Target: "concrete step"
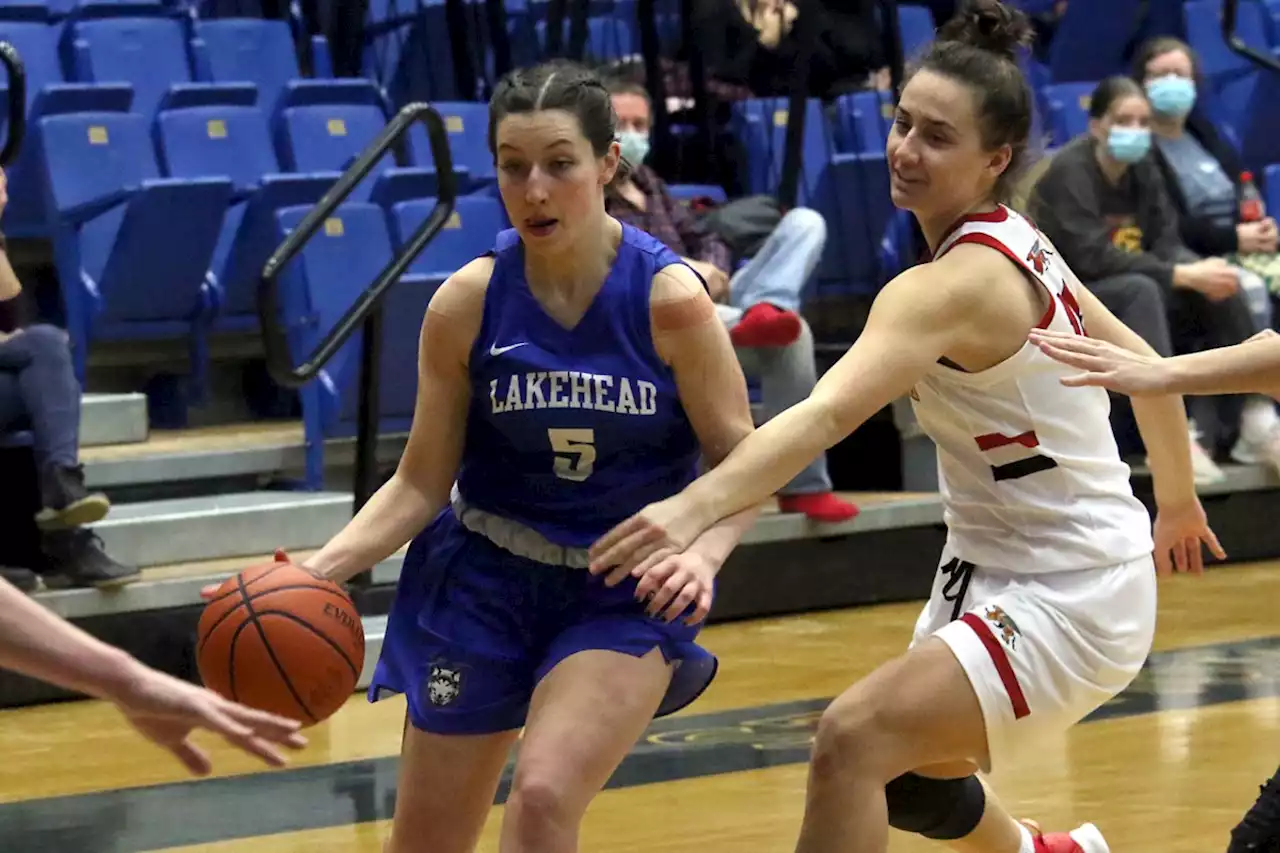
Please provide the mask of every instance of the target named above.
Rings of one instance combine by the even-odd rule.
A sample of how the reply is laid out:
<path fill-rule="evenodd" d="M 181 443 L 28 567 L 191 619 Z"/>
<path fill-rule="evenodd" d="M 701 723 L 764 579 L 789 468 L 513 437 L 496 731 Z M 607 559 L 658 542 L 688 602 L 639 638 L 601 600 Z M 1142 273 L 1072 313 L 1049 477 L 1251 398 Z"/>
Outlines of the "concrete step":
<path fill-rule="evenodd" d="M 302 470 L 305 460 L 305 441 L 301 424 L 270 422 L 199 428 L 176 431 L 154 431 L 143 443 L 105 447 L 87 447 L 81 454 L 87 484 L 93 489 L 297 472 Z M 332 468 L 354 464 L 354 439 L 333 439 L 325 442 L 325 465 Z M 403 450 L 406 434 L 392 434 L 379 437 L 377 456 L 381 464 L 395 464 Z"/>
<path fill-rule="evenodd" d="M 319 547 L 340 530 L 352 516 L 352 495 L 338 492 L 263 491 L 114 505 L 108 518 L 94 527 L 109 554 L 123 563 L 145 567 L 242 556 L 257 558 L 268 557 L 275 548 L 298 549 Z"/>
<path fill-rule="evenodd" d="M 82 396 L 80 443 L 82 447 L 137 443 L 146 441 L 149 431 L 147 400 L 144 394 L 138 393 L 123 394 L 86 394 Z"/>
<path fill-rule="evenodd" d="M 277 546 L 290 549 L 297 560 L 305 557 L 308 550 L 322 546 L 350 517 L 350 496 L 343 494 L 321 493 L 265 492 L 210 498 L 119 505 L 108 519 L 97 526 L 111 555 L 146 567 L 143 580 L 114 591 L 83 589 L 43 591 L 35 596 L 43 605 L 68 619 L 181 607 L 200 604 L 199 591 L 205 584 L 225 579 L 255 561 L 266 560 Z M 939 524 L 943 518 L 940 497 L 935 494 L 848 494 L 863 510 L 851 521 L 838 524 L 818 524 L 798 515 L 766 511 L 743 539 L 743 545 L 805 539 L 823 539 L 867 532 Z M 396 583 L 402 566 L 403 550 L 373 568 L 372 582 L 379 585 Z M 310 544 L 287 544 L 287 535 L 295 542 L 305 538 Z M 163 559 L 173 553 L 188 554 L 180 559 Z"/>
<path fill-rule="evenodd" d="M 363 668 L 357 684 L 357 690 L 365 690 L 371 682 L 373 673 L 381 652 L 385 635 L 387 620 L 385 615 L 367 616 L 362 618 L 365 635 L 365 658 Z"/>

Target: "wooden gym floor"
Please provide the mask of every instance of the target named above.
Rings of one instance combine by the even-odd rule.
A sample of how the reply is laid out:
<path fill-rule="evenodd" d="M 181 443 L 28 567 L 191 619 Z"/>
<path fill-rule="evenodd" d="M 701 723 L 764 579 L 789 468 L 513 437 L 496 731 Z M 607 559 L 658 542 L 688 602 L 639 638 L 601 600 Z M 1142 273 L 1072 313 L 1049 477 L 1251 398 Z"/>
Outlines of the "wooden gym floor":
<path fill-rule="evenodd" d="M 1177 577 L 1163 583 L 1157 651 L 1130 690 L 1065 736 L 997 772 L 992 781 L 1014 812 L 1056 828 L 1097 821 L 1117 853 L 1211 853 L 1225 849 L 1228 833 L 1280 760 L 1280 562 L 1219 568 L 1200 578 Z M 76 703 L 0 712 L 0 848 L 27 853 L 136 853 L 165 850 L 187 853 L 380 853 L 394 795 L 395 763 L 403 712 L 402 698 L 371 706 L 356 696 L 336 718 L 312 731 L 312 746 L 285 771 L 263 772 L 251 762 L 212 743 L 218 776 L 189 782 L 167 756 L 136 739 L 113 710 L 99 703 Z M 817 716 L 831 696 L 906 645 L 918 607 L 915 603 L 713 626 L 702 637 L 722 659 L 721 675 L 703 698 L 681 714 L 655 723 L 587 815 L 582 850 L 624 853 L 676 851 L 770 853 L 793 850 L 803 799 L 808 744 Z M 897 833 L 890 844 L 894 853 L 943 849 Z M 480 849 L 495 852 L 501 806 L 495 806 Z"/>

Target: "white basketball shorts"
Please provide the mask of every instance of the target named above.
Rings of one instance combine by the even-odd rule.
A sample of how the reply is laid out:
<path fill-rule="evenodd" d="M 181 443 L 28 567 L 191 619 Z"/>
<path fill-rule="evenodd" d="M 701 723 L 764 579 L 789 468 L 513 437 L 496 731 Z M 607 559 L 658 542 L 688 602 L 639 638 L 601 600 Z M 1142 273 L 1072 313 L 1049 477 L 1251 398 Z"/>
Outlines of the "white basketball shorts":
<path fill-rule="evenodd" d="M 987 773 L 1013 754 L 1024 754 L 1041 736 L 1066 730 L 1127 687 L 1139 672 L 1151 648 L 1156 622 L 1156 575 L 1150 555 L 1114 566 L 1067 572 L 1038 574 L 995 571 L 962 563 L 945 552 L 930 598 L 916 624 L 912 646 L 933 635 L 947 643 L 968 676 L 983 710 L 988 742 L 988 760 L 972 757 Z"/>

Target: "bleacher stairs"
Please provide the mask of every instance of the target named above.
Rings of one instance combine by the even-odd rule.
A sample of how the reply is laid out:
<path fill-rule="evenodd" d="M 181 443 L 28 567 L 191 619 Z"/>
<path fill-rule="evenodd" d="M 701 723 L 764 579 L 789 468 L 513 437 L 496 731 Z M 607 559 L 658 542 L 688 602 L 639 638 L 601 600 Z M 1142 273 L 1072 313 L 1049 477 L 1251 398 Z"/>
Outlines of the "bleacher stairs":
<path fill-rule="evenodd" d="M 86 395 L 83 456 L 87 482 L 116 499 L 112 514 L 96 528 L 112 555 L 143 566 L 144 580 L 114 592 L 82 589 L 37 592 L 36 600 L 92 633 L 169 672 L 195 680 L 194 633 L 201 609 L 200 588 L 268 557 L 274 548 L 285 547 L 299 560 L 323 544 L 351 516 L 350 471 L 354 448 L 351 440 L 330 440 L 325 455 L 328 490 L 304 492 L 287 487 L 304 467 L 305 450 L 301 425 L 272 423 L 166 432 L 148 430 L 145 399 L 140 395 Z M 712 622 L 926 597 L 944 538 L 941 502 L 934 493 L 857 493 L 861 514 L 846 524 L 818 525 L 800 516 L 766 512 L 722 571 Z M 1202 494 L 1215 529 L 1234 561 L 1279 556 L 1267 521 L 1280 511 L 1280 480 L 1259 468 L 1228 467 L 1229 481 Z M 366 627 L 368 653 L 361 685 L 366 685 L 381 646 L 386 613 L 400 568 L 400 553 L 373 568 L 371 585 L 352 590 Z M 0 708 L 71 698 L 72 694 L 8 673 L 0 673 Z M 403 447 L 404 435 L 383 436 L 377 452 L 384 465 L 393 465 Z M 1135 469 L 1135 486 L 1150 505 L 1149 479 Z"/>

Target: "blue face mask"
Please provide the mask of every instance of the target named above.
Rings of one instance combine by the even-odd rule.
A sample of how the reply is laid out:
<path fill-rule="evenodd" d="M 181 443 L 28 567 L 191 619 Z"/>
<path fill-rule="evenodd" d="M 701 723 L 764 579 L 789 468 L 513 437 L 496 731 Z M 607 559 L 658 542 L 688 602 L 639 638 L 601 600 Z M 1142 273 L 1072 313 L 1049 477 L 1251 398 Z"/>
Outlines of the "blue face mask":
<path fill-rule="evenodd" d="M 1195 83 L 1187 78 L 1171 74 L 1150 81 L 1146 87 L 1146 92 L 1153 109 L 1163 115 L 1178 117 L 1187 115 L 1195 104 L 1197 93 Z"/>
<path fill-rule="evenodd" d="M 648 155 L 650 146 L 649 138 L 647 134 L 631 131 L 622 131 L 617 134 L 622 156 L 633 166 L 639 166 Z"/>
<path fill-rule="evenodd" d="M 1131 164 L 1140 160 L 1149 152 L 1151 145 L 1151 131 L 1145 128 L 1111 127 L 1107 141 L 1107 148 L 1111 156 L 1116 160 L 1122 163 Z"/>

